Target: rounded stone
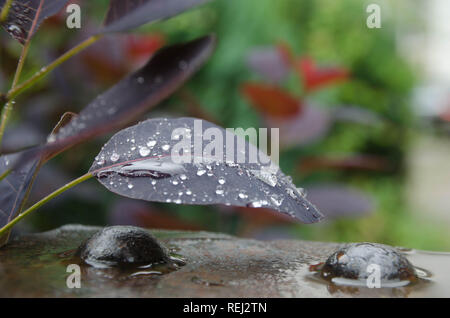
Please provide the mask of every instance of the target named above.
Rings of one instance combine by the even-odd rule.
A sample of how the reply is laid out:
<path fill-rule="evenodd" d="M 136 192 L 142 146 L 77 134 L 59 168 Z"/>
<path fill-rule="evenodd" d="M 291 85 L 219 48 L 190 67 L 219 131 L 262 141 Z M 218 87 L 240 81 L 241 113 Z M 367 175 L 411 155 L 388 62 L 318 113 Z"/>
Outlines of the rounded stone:
<path fill-rule="evenodd" d="M 332 254 L 327 260 L 323 266 L 320 273 L 323 278 L 329 280 L 336 277 L 349 279 L 364 280 L 368 278 L 373 272 L 373 266 L 369 267 L 371 265 L 379 265 L 380 281 L 413 281 L 417 279 L 417 275 L 413 266 L 402 254 L 392 247 L 385 245 L 373 243 L 352 243 L 345 246 Z"/>
<path fill-rule="evenodd" d="M 78 254 L 84 262 L 95 267 L 127 266 L 128 265 L 139 265 L 166 262 L 169 258 L 165 248 L 150 234 L 146 231 L 140 228 L 131 226 L 114 226 L 110 227 L 106 227 L 95 234 L 78 248 Z"/>

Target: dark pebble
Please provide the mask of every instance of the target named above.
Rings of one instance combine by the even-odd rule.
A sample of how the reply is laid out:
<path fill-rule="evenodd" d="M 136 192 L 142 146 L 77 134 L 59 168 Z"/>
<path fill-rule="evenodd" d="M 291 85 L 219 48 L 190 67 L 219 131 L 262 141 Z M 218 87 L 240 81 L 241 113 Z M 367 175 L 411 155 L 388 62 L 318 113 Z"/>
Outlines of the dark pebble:
<path fill-rule="evenodd" d="M 127 266 L 132 265 L 140 265 L 167 262 L 169 258 L 165 249 L 154 237 L 144 230 L 140 228 L 131 226 L 114 226 L 112 227 L 107 227 L 95 234 L 78 248 L 78 254 L 84 262 L 95 267 Z"/>
<path fill-rule="evenodd" d="M 415 281 L 417 277 L 414 267 L 404 256 L 395 249 L 386 245 L 371 243 L 355 243 L 348 244 L 331 255 L 324 264 L 321 270 L 321 276 L 325 279 L 330 280 L 335 277 L 351 279 L 367 279 L 370 274 L 367 269 L 370 264 L 380 265 L 381 281 L 391 281 L 404 280 Z"/>

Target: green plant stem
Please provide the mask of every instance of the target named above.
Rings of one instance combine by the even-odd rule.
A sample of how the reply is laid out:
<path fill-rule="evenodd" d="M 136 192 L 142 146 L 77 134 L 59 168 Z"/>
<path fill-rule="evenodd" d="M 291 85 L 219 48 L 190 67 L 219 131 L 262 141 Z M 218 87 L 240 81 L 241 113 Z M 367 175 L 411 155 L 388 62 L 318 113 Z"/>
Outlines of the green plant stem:
<path fill-rule="evenodd" d="M 64 192 L 85 181 L 93 177 L 92 173 L 88 173 L 76 179 L 55 191 L 36 203 L 26 210 L 21 213 L 12 220 L 2 228 L 0 230 L 0 237 L 4 235 L 9 230 L 17 223 L 25 217 L 45 204 L 54 198 L 58 196 Z"/>
<path fill-rule="evenodd" d="M 12 85 L 12 90 L 16 87 L 20 79 L 21 74 L 25 63 L 26 58 L 28 54 L 30 45 L 30 41 L 28 39 L 23 47 L 21 55 L 17 66 Z M 1 146 L 4 134 L 5 129 L 13 107 L 13 101 L 9 100 L 7 96 L 6 97 L 7 101 L 2 111 L 0 123 L 0 146 Z"/>
<path fill-rule="evenodd" d="M 6 21 L 8 14 L 12 4 L 13 0 L 6 0 L 6 2 L 3 7 L 0 14 L 0 23 Z"/>
<path fill-rule="evenodd" d="M 92 36 L 75 47 L 71 49 L 58 58 L 50 64 L 42 68 L 30 78 L 21 84 L 12 89 L 7 93 L 6 98 L 8 100 L 12 100 L 20 94 L 38 81 L 44 77 L 54 69 L 69 59 L 85 49 L 100 39 L 103 36 L 99 34 L 99 35 Z"/>
<path fill-rule="evenodd" d="M 8 176 L 11 171 L 10 169 L 7 169 L 4 173 L 0 175 L 0 182 Z"/>
<path fill-rule="evenodd" d="M 11 102 L 7 102 L 3 108 L 2 112 L 1 112 L 0 131 L 0 146 L 1 146 L 4 134 L 5 128 L 6 128 L 6 124 L 11 113 L 13 103 Z"/>

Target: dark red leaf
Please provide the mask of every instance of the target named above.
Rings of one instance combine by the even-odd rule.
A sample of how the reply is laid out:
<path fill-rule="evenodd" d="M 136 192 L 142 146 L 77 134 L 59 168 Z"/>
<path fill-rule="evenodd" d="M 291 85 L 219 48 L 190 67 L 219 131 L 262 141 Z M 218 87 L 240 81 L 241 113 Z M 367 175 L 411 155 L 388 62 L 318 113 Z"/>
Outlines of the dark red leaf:
<path fill-rule="evenodd" d="M 334 84 L 337 82 L 345 80 L 349 77 L 349 73 L 346 69 L 334 67 L 324 68 L 318 68 L 313 60 L 309 58 L 301 58 L 296 64 L 296 68 L 304 82 L 306 92 L 310 92 L 328 85 Z"/>
<path fill-rule="evenodd" d="M 280 89 L 279 87 L 264 84 L 254 83 L 244 83 L 242 86 L 242 94 L 251 102 L 253 106 L 264 114 L 274 117 L 283 118 L 290 117 L 299 113 L 301 109 L 301 101 Z"/>
<path fill-rule="evenodd" d="M 127 38 L 125 45 L 128 58 L 134 60 L 143 58 L 147 58 L 165 45 L 165 37 L 160 34 L 153 34 L 151 35 L 133 35 Z"/>
<path fill-rule="evenodd" d="M 108 54 L 105 54 L 103 47 L 99 52 L 95 50 L 88 50 L 84 52 L 80 55 L 80 59 L 91 77 L 96 81 L 110 85 L 115 83 L 128 73 L 127 70 L 127 65 L 124 63 L 117 63 L 117 61 Z M 123 59 L 121 62 L 125 62 Z"/>

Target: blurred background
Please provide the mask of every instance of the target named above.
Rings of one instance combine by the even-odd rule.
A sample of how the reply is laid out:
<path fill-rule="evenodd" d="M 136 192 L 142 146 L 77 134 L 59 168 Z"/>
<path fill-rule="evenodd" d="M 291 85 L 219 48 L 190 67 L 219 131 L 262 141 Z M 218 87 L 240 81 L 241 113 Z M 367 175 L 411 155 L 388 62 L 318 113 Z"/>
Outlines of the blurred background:
<path fill-rule="evenodd" d="M 214 32 L 218 37 L 218 48 L 211 60 L 189 83 L 172 97 L 149 113 L 148 117 L 177 116 L 200 117 L 226 127 L 279 127 L 281 144 L 280 165 L 284 172 L 292 176 L 297 186 L 305 188 L 309 199 L 328 217 L 319 224 L 309 225 L 298 224 L 269 210 L 218 206 L 206 207 L 151 203 L 131 200 L 114 195 L 93 181 L 80 185 L 45 206 L 18 226 L 17 231 L 28 232 L 48 230 L 69 223 L 97 225 L 130 224 L 151 228 L 215 231 L 259 239 L 297 239 L 340 242 L 369 241 L 421 249 L 450 251 L 450 48 L 450 2 L 446 0 L 276 0 L 217 0 L 172 19 L 143 27 L 133 33 L 107 37 L 52 73 L 50 77 L 19 98 L 1 151 L 13 152 L 42 142 L 65 111 L 77 112 L 96 96 L 130 72 L 141 66 L 160 47 Z M 81 30 L 70 30 L 65 27 L 65 12 L 46 21 L 34 39 L 23 77 L 26 78 L 98 29 L 106 12 L 108 0 L 78 1 L 83 12 Z M 36 181 L 29 203 L 34 202 L 88 170 L 96 154 L 109 135 L 65 152 L 44 166 Z M 21 47 L 2 30 L 0 34 L 0 91 L 5 92 L 10 85 Z M 378 4 L 381 9 L 381 28 L 369 29 L 366 24 L 368 4 Z"/>

